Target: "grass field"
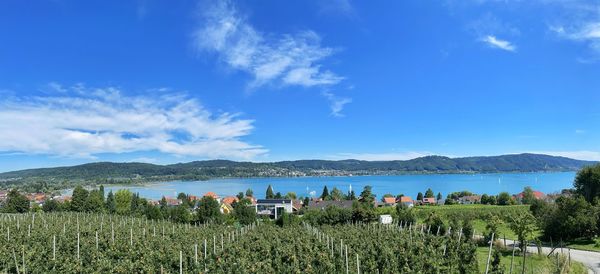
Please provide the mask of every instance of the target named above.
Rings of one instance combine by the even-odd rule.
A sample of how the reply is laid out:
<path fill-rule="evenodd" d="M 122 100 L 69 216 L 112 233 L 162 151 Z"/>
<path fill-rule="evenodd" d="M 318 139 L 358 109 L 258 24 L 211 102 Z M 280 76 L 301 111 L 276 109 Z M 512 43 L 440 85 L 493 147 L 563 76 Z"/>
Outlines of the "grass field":
<path fill-rule="evenodd" d="M 566 246 L 575 249 L 585 250 L 589 251 L 600 252 L 600 245 L 597 245 L 597 242 L 600 242 L 600 238 L 595 238 L 597 239 L 586 239 L 574 240 L 566 244 Z"/>
<path fill-rule="evenodd" d="M 583 264 L 572 261 L 570 265 L 564 265 L 567 263 L 565 258 L 559 258 L 559 265 L 556 261 L 556 257 L 551 256 L 550 259 L 544 255 L 530 254 L 528 252 L 525 262 L 525 273 L 573 273 L 582 274 L 587 273 L 587 269 Z M 486 247 L 478 247 L 477 250 L 478 265 L 481 273 L 485 272 L 488 253 L 489 249 Z M 509 273 L 511 264 L 512 250 L 507 250 L 502 252 L 502 255 L 500 263 L 505 273 Z M 515 254 L 513 265 L 513 273 L 521 273 L 523 266 L 523 259 L 522 254 Z M 558 267 L 563 268 L 562 272 L 558 272 Z"/>

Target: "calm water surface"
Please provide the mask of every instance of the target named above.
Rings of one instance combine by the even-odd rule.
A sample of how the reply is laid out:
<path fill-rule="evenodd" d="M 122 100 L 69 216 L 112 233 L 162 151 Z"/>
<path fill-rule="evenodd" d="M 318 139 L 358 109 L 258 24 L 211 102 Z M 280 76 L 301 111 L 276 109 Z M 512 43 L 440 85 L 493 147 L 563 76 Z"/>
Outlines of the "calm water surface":
<path fill-rule="evenodd" d="M 351 187 L 358 195 L 365 185 L 370 185 L 378 198 L 387 193 L 397 194 L 401 193 L 415 198 L 418 192 L 424 192 L 431 187 L 435 193 L 441 192 L 444 197 L 451 192 L 466 190 L 480 194 L 495 194 L 506 191 L 512 194 L 520 192 L 526 186 L 530 186 L 534 189 L 547 193 L 557 192 L 566 188 L 572 188 L 575 172 L 558 172 L 556 173 L 505 173 L 465 175 L 461 174 L 425 175 L 373 176 L 333 177 L 270 178 L 228 179 L 215 179 L 207 181 L 191 181 L 183 182 L 179 181 L 149 184 L 142 186 L 106 186 L 106 192 L 126 188 L 138 193 L 143 197 L 154 199 L 159 199 L 163 196 L 175 196 L 180 192 L 200 196 L 209 191 L 216 192 L 220 197 L 236 195 L 240 191 L 245 192 L 249 187 L 253 190 L 256 197 L 263 198 L 268 185 L 273 185 L 274 191 L 283 193 L 294 192 L 299 196 L 317 196 L 321 194 L 323 186 L 327 185 L 330 191 L 335 187 L 340 188 L 345 194 Z"/>

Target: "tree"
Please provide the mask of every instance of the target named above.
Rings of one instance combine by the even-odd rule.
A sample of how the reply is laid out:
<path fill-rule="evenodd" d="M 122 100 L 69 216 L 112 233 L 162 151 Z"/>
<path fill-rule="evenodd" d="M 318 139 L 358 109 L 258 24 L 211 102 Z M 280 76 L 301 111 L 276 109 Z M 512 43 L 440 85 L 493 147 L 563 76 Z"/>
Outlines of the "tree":
<path fill-rule="evenodd" d="M 271 185 L 269 185 L 266 191 L 266 199 L 273 199 L 275 197 L 273 189 Z"/>
<path fill-rule="evenodd" d="M 274 198 L 277 199 L 282 199 L 283 197 L 281 193 L 282 192 L 278 192 L 276 193 Z"/>
<path fill-rule="evenodd" d="M 423 199 L 423 195 L 420 191 L 417 195 L 417 201 L 422 201 Z"/>
<path fill-rule="evenodd" d="M 577 193 L 581 195 L 589 202 L 593 202 L 594 198 L 600 196 L 600 164 L 596 164 L 596 165 L 585 167 L 580 170 L 577 174 L 575 179 L 574 186 Z"/>
<path fill-rule="evenodd" d="M 244 193 L 243 192 L 239 192 L 236 196 L 238 199 L 239 200 L 243 199 L 244 197 Z"/>
<path fill-rule="evenodd" d="M 309 203 L 310 203 L 310 199 L 309 197 L 305 197 L 303 201 L 303 207 L 308 207 Z"/>
<path fill-rule="evenodd" d="M 523 192 L 523 196 L 521 200 L 522 205 L 523 204 L 527 204 L 528 205 L 534 203 L 532 202 L 536 200 L 536 198 L 533 191 L 531 187 L 528 186 L 524 188 Z"/>
<path fill-rule="evenodd" d="M 432 198 L 436 197 L 434 195 L 434 193 L 431 188 L 428 188 L 426 192 L 425 193 L 425 198 Z"/>
<path fill-rule="evenodd" d="M 86 203 L 86 211 L 91 212 L 102 212 L 104 208 L 104 200 L 100 191 L 101 190 L 91 190 L 89 194 Z"/>
<path fill-rule="evenodd" d="M 115 193 L 115 197 L 116 213 L 122 215 L 126 215 L 130 213 L 131 213 L 131 209 L 132 193 L 127 189 L 120 189 Z"/>
<path fill-rule="evenodd" d="M 480 200 L 481 204 L 489 204 L 489 196 L 486 194 L 484 194 L 482 195 Z"/>
<path fill-rule="evenodd" d="M 7 196 L 7 200 L 4 208 L 4 212 L 9 213 L 24 213 L 28 212 L 30 207 L 30 203 L 26 197 L 18 192 L 16 189 L 12 189 L 8 194 Z"/>
<path fill-rule="evenodd" d="M 288 192 L 285 196 L 284 198 L 286 199 L 290 199 L 294 200 L 298 197 L 297 196 L 295 192 Z"/>
<path fill-rule="evenodd" d="M 557 199 L 554 206 L 550 209 L 541 207 L 535 210 L 541 215 L 543 232 L 546 239 L 556 239 L 561 238 L 567 240 L 579 238 L 591 238 L 598 233 L 598 229 L 597 225 L 599 220 L 599 216 L 598 209 L 593 206 L 585 200 L 582 196 L 572 197 L 566 197 L 562 196 Z"/>
<path fill-rule="evenodd" d="M 440 201 L 438 200 L 442 200 L 443 197 L 441 193 L 439 191 L 436 198 L 436 200 Z"/>
<path fill-rule="evenodd" d="M 322 193 L 320 197 L 323 200 L 328 200 L 330 199 L 329 192 L 327 186 L 324 186 Z"/>
<path fill-rule="evenodd" d="M 360 195 L 360 199 L 361 203 L 369 205 L 373 208 L 375 200 L 375 196 L 376 195 L 372 194 L 372 187 L 368 185 L 364 187 L 363 190 Z"/>
<path fill-rule="evenodd" d="M 220 211 L 220 207 L 218 201 L 209 196 L 204 196 L 200 201 L 198 207 L 196 211 L 196 217 L 199 222 L 204 223 L 212 222 L 213 223 L 222 223 L 222 215 Z"/>
<path fill-rule="evenodd" d="M 524 242 L 528 241 L 533 238 L 536 228 L 534 218 L 530 213 L 522 213 L 524 214 L 519 214 L 515 216 L 509 224 L 510 229 L 514 232 L 518 239 L 521 250 L 522 248 L 523 250 Z"/>
<path fill-rule="evenodd" d="M 356 196 L 354 190 L 350 190 L 347 196 L 347 200 L 356 200 Z"/>
<path fill-rule="evenodd" d="M 497 239 L 498 237 L 498 230 L 501 225 L 502 225 L 502 221 L 498 216 L 494 214 L 489 214 L 486 220 L 486 231 L 485 240 L 486 242 L 491 240 L 492 234 L 495 234 Z"/>
<path fill-rule="evenodd" d="M 191 219 L 190 213 L 188 209 L 188 207 L 183 204 L 174 207 L 170 210 L 171 220 L 175 222 L 182 223 L 189 223 Z"/>
<path fill-rule="evenodd" d="M 146 219 L 147 218 L 151 220 L 157 220 L 162 219 L 162 216 L 160 208 L 158 206 L 154 206 L 150 205 L 151 206 L 146 207 L 145 212 Z"/>
<path fill-rule="evenodd" d="M 243 225 L 247 225 L 252 223 L 255 222 L 256 218 L 256 213 L 254 207 L 251 206 L 251 204 L 250 200 L 246 199 L 240 199 L 238 202 L 234 203 L 233 207 L 234 209 L 234 216 L 239 223 Z"/>
<path fill-rule="evenodd" d="M 81 212 L 83 212 L 87 210 L 87 201 L 89 193 L 81 186 L 76 186 L 73 191 L 72 195 L 71 208 L 72 211 Z"/>
<path fill-rule="evenodd" d="M 399 194 L 397 195 L 396 196 L 396 200 L 402 200 L 400 199 L 406 195 L 403 194 Z"/>
<path fill-rule="evenodd" d="M 497 199 L 497 204 L 500 205 L 508 205 L 512 204 L 512 199 L 511 195 L 507 192 L 500 192 Z"/>
<path fill-rule="evenodd" d="M 101 193 L 102 200 L 104 203 L 105 191 L 104 186 L 102 185 L 100 185 L 99 189 L 100 195 Z"/>
<path fill-rule="evenodd" d="M 345 198 L 345 196 L 341 190 L 340 190 L 336 187 L 334 187 L 330 194 L 332 200 L 338 201 L 346 199 Z"/>
<path fill-rule="evenodd" d="M 45 202 L 42 207 L 42 210 L 45 212 L 55 212 L 60 211 L 60 204 L 55 200 L 50 199 L 50 200 L 45 201 Z"/>
<path fill-rule="evenodd" d="M 444 234 L 446 233 L 446 226 L 443 221 L 441 217 L 434 212 L 431 212 L 424 222 L 427 226 L 431 228 L 432 233 L 437 233 L 437 232 L 439 228 L 439 233 L 443 235 Z"/>
<path fill-rule="evenodd" d="M 110 190 L 107 196 L 106 203 L 106 208 L 109 213 L 114 214 L 116 211 L 116 204 L 112 190 Z"/>
<path fill-rule="evenodd" d="M 404 225 L 412 223 L 416 223 L 417 219 L 416 215 L 412 209 L 405 205 L 399 202 L 396 206 L 396 213 L 398 220 L 398 224 L 400 224 Z"/>
<path fill-rule="evenodd" d="M 504 269 L 502 268 L 501 261 L 501 252 L 498 248 L 494 248 L 492 258 L 490 270 L 489 274 L 502 274 L 504 273 Z"/>
<path fill-rule="evenodd" d="M 248 188 L 245 193 L 246 198 L 247 197 L 251 197 L 253 196 L 253 192 L 252 189 Z"/>

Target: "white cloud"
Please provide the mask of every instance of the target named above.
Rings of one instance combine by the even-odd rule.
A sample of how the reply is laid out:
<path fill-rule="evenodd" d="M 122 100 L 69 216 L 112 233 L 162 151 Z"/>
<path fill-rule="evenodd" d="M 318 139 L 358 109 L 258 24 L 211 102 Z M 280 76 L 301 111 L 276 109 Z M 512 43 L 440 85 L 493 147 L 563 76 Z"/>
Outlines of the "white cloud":
<path fill-rule="evenodd" d="M 293 34 L 276 35 L 262 33 L 254 28 L 238 11 L 230 1 L 218 1 L 213 5 L 206 8 L 201 14 L 201 26 L 193 33 L 194 45 L 199 51 L 205 51 L 217 53 L 221 60 L 230 67 L 234 69 L 244 71 L 252 75 L 254 79 L 248 86 L 257 87 L 267 84 L 292 85 L 308 87 L 335 85 L 344 79 L 344 78 L 328 70 L 322 69 L 321 61 L 334 53 L 335 49 L 321 46 L 321 37 L 313 31 L 303 31 Z"/>
<path fill-rule="evenodd" d="M 585 134 L 586 132 L 586 130 L 580 129 L 576 129 L 575 132 L 577 134 Z"/>
<path fill-rule="evenodd" d="M 403 160 L 408 160 L 426 156 L 433 155 L 432 153 L 426 152 L 395 152 L 393 153 L 341 153 L 329 156 L 328 158 L 336 160 L 349 159 L 363 160 L 370 161 L 380 161 Z"/>
<path fill-rule="evenodd" d="M 325 96 L 329 101 L 330 102 L 331 114 L 336 117 L 343 117 L 345 116 L 341 113 L 345 105 L 351 103 L 353 99 L 344 97 L 339 97 L 329 92 L 323 92 L 323 96 Z"/>
<path fill-rule="evenodd" d="M 203 108 L 197 101 L 182 94 L 168 94 L 131 97 L 123 95 L 118 88 L 88 88 L 81 84 L 68 88 L 68 93 L 47 96 L 29 97 L 0 97 L 0 151 L 92 158 L 98 153 L 118 153 L 138 151 L 156 151 L 176 155 L 185 155 L 209 158 L 219 158 L 248 159 L 267 152 L 263 147 L 249 144 L 241 140 L 253 130 L 252 120 L 241 119 L 235 114 L 224 113 L 216 115 Z"/>
<path fill-rule="evenodd" d="M 486 43 L 491 47 L 513 52 L 516 51 L 516 46 L 514 45 L 510 42 L 506 40 L 503 40 L 499 39 L 492 35 L 488 35 L 482 38 L 481 37 L 481 41 Z"/>
<path fill-rule="evenodd" d="M 560 156 L 574 159 L 583 160 L 596 161 L 600 161 L 600 152 L 596 151 L 590 151 L 583 150 L 579 151 L 531 151 L 526 153 L 544 154 L 556 156 Z"/>
<path fill-rule="evenodd" d="M 574 41 L 586 44 L 591 51 L 597 56 L 591 59 L 597 60 L 600 55 L 600 14 L 598 20 L 590 21 L 585 21 L 573 26 L 568 27 L 560 25 L 558 26 L 551 26 L 550 29 L 553 32 L 559 37 L 565 39 Z M 580 59 L 585 62 L 589 62 L 591 60 L 585 59 Z M 598 9 L 600 10 L 600 5 Z"/>

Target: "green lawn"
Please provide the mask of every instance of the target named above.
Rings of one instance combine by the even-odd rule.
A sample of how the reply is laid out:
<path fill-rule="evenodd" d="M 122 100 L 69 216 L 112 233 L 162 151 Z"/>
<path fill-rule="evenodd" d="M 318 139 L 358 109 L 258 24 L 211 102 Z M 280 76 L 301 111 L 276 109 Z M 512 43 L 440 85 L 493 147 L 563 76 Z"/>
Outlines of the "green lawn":
<path fill-rule="evenodd" d="M 595 238 L 597 239 L 584 239 L 574 240 L 566 244 L 566 246 L 575 249 L 591 251 L 600 252 L 600 246 L 595 243 L 599 242 L 600 238 Z"/>
<path fill-rule="evenodd" d="M 530 254 L 528 252 L 525 262 L 525 273 L 553 273 L 557 272 L 557 268 L 556 257 L 552 256 L 549 258 L 544 255 Z M 572 273 L 583 274 L 588 272 L 585 266 L 577 262 L 571 262 L 570 266 L 565 266 L 566 260 L 564 257 L 560 259 L 560 267 L 563 267 L 569 270 L 564 270 L 560 273 Z M 478 265 L 481 273 L 485 272 L 488 253 L 488 247 L 478 247 L 477 250 Z M 509 273 L 512 254 L 511 250 L 502 251 L 502 255 L 500 263 L 505 273 Z M 521 273 L 523 265 L 523 260 L 522 253 L 520 254 L 515 253 L 513 265 L 513 273 Z"/>

